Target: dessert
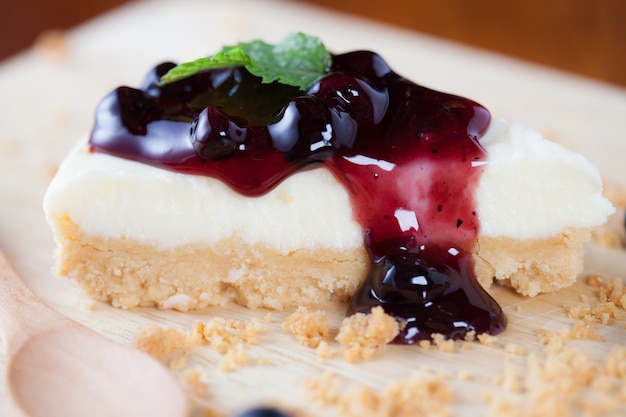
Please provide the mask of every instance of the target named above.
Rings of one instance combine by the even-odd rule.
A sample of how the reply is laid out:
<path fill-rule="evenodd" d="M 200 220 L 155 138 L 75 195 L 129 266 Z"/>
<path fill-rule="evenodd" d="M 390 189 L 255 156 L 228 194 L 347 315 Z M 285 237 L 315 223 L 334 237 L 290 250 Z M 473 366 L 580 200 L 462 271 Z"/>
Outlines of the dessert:
<path fill-rule="evenodd" d="M 234 301 L 252 308 L 292 308 L 334 300 L 349 301 L 348 313 L 367 312 L 379 304 L 404 325 L 396 341 L 410 344 L 436 333 L 459 339 L 469 331 L 496 334 L 507 323 L 500 307 L 484 289 L 495 279 L 529 296 L 571 285 L 580 270 L 581 250 L 592 229 L 602 224 L 614 208 L 601 196 L 602 186 L 597 170 L 582 157 L 546 140 L 531 130 L 496 119 L 478 102 L 424 88 L 394 73 L 379 55 L 365 51 L 329 55 L 315 38 L 296 33 L 274 48 L 259 41 L 227 48 L 180 78 L 169 76 L 182 67 L 162 63 L 150 73 L 141 89 L 121 87 L 111 92 L 98 107 L 91 137 L 78 143 L 61 166 L 46 195 L 44 205 L 57 242 L 57 272 L 79 282 L 89 294 L 119 307 L 152 306 L 187 310 Z M 257 62 L 268 53 L 282 70 L 292 70 L 289 76 L 277 75 Z M 297 64 L 285 51 L 297 55 Z"/>

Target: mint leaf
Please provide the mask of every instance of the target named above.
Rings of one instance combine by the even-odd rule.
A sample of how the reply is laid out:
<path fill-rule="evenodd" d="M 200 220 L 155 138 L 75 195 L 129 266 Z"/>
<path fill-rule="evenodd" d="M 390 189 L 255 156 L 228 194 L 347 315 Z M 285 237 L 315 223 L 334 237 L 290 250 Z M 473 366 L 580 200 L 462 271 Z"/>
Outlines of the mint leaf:
<path fill-rule="evenodd" d="M 227 51 L 219 52 L 212 57 L 206 57 L 181 64 L 173 68 L 161 77 L 161 83 L 165 84 L 180 80 L 205 70 L 229 66 L 244 66 L 250 63 L 250 58 L 242 49 L 234 47 Z"/>
<path fill-rule="evenodd" d="M 245 66 L 250 73 L 261 78 L 263 83 L 277 82 L 298 87 L 304 91 L 324 75 L 331 62 L 331 56 L 319 38 L 298 32 L 289 34 L 278 45 L 272 45 L 259 40 L 228 46 L 212 57 L 199 59 L 176 67 L 162 77 L 161 82 L 166 83 L 182 79 L 204 70 L 237 65 Z"/>
<path fill-rule="evenodd" d="M 252 60 L 246 67 L 250 73 L 262 78 L 262 83 L 270 83 L 274 81 L 298 87 L 304 91 L 324 74 L 331 62 L 331 56 L 319 38 L 299 33 L 292 33 L 277 45 L 273 46 L 261 41 L 255 41 L 245 44 L 236 45 L 248 54 Z"/>

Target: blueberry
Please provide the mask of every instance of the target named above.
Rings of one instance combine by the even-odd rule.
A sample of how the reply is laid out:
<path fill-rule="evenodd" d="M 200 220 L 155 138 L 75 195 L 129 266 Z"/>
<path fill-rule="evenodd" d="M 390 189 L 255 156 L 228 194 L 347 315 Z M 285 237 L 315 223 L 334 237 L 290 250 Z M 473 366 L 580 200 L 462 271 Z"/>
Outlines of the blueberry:
<path fill-rule="evenodd" d="M 176 66 L 176 64 L 169 62 L 164 62 L 152 68 L 145 78 L 140 89 L 152 96 L 157 97 L 160 95 L 160 91 L 159 82 L 162 76 L 166 74 L 168 71 Z"/>
<path fill-rule="evenodd" d="M 119 87 L 103 101 L 112 100 L 113 109 L 116 103 L 122 123 L 131 134 L 138 135 L 145 135 L 147 132 L 147 124 L 162 117 L 155 98 L 140 90 L 128 87 Z"/>
<path fill-rule="evenodd" d="M 311 157 L 315 154 L 329 149 L 332 145 L 333 136 L 331 112 L 326 106 L 319 101 L 311 97 L 298 97 L 289 102 L 283 111 L 281 119 L 268 127 L 274 148 L 298 159 L 305 159 Z"/>
<path fill-rule="evenodd" d="M 215 107 L 207 107 L 201 112 L 196 120 L 192 123 L 191 130 L 191 141 L 196 152 L 202 159 L 219 159 L 227 157 L 234 153 L 237 149 L 238 143 L 242 141 L 241 136 L 245 137 L 244 133 L 245 129 L 238 129 L 236 125 L 225 116 Z"/>
<path fill-rule="evenodd" d="M 291 416 L 274 408 L 254 408 L 237 415 L 236 417 L 291 417 Z"/>

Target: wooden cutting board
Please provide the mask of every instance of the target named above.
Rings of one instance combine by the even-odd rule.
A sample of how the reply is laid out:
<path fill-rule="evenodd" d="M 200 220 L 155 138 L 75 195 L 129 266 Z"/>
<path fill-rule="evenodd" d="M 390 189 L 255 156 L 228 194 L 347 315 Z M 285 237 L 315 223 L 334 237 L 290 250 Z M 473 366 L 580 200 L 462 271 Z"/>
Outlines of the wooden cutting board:
<path fill-rule="evenodd" d="M 296 2 L 251 0 L 226 2 L 148 1 L 133 3 L 64 34 L 52 34 L 30 50 L 0 64 L 0 244 L 28 285 L 52 307 L 120 343 L 132 344 L 138 329 L 150 324 L 188 330 L 196 320 L 209 320 L 214 316 L 244 320 L 258 318 L 266 329 L 256 346 L 247 347 L 251 362 L 228 373 L 218 370 L 222 356 L 208 348 L 192 348 L 180 373 L 198 368 L 207 385 L 196 399 L 220 415 L 230 415 L 248 407 L 270 402 L 306 411 L 307 415 L 333 415 L 334 409 L 317 406 L 302 385 L 303 380 L 332 371 L 347 390 L 361 385 L 379 391 L 392 382 L 417 374 L 424 380 L 442 374 L 452 393 L 449 410 L 452 415 L 486 415 L 489 408 L 484 399 L 485 392 L 520 402 L 525 407 L 534 406 L 529 386 L 514 394 L 500 378 L 508 369 L 526 375 L 531 354 L 545 361 L 545 348 L 536 335 L 537 329 L 556 331 L 572 328 L 574 321 L 568 318 L 562 305 L 586 295 L 595 303 L 595 292 L 582 278 L 575 286 L 559 293 L 528 299 L 497 288 L 493 293 L 508 314 L 509 326 L 494 346 L 456 342 L 452 353 L 412 346 L 391 346 L 371 361 L 350 365 L 337 355 L 318 365 L 314 350 L 300 346 L 279 327 L 289 312 L 272 312 L 273 321 L 264 321 L 268 311 L 250 311 L 235 306 L 185 313 L 139 309 L 125 312 L 87 299 L 73 284 L 51 275 L 53 240 L 42 214 L 41 200 L 51 176 L 70 146 L 90 129 L 96 104 L 108 91 L 121 84 L 136 86 L 150 67 L 164 60 L 182 61 L 209 54 L 225 44 L 257 38 L 278 42 L 288 31 L 297 30 L 319 35 L 333 52 L 370 48 L 382 54 L 396 71 L 424 85 L 475 99 L 491 110 L 494 115 L 527 124 L 587 156 L 610 182 L 626 187 L 626 135 L 623 123 L 626 112 L 626 91 L 425 36 L 301 5 Z M 604 341 L 568 340 L 564 343 L 585 353 L 594 367 L 616 346 L 626 346 L 625 320 L 621 318 L 591 326 Z M 585 256 L 586 272 L 626 279 L 626 251 L 589 246 Z M 343 319 L 343 306 L 329 305 L 328 314 L 334 330 Z M 582 414 L 576 403 L 579 398 L 599 399 L 597 389 L 588 389 L 567 399 Z M 504 348 L 512 343 L 526 353 L 519 355 Z M 0 349 L 0 369 L 7 360 Z M 626 413 L 624 402 L 616 414 Z"/>

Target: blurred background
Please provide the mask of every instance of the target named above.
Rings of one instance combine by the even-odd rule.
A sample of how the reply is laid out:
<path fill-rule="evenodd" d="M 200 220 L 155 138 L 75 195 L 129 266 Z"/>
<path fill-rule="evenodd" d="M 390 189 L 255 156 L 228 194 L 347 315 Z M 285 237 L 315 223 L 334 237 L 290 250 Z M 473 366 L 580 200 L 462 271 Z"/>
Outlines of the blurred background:
<path fill-rule="evenodd" d="M 353 14 L 509 55 L 526 60 L 568 71 L 626 88 L 626 0 L 436 0 L 383 0 L 282 0 L 298 1 Z M 43 31 L 67 29 L 130 0 L 0 0 L 0 62 L 33 44 Z"/>

